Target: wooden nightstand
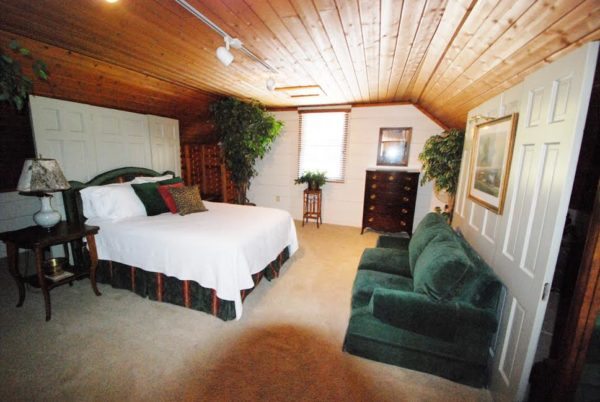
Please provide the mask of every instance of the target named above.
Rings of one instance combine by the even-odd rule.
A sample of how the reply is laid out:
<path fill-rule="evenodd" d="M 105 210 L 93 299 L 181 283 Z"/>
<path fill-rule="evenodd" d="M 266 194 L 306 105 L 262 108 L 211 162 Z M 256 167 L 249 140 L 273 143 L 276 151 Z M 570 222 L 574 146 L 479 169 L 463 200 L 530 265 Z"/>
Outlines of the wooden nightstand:
<path fill-rule="evenodd" d="M 99 228 L 95 226 L 72 224 L 62 221 L 49 230 L 38 226 L 32 226 L 22 229 L 8 232 L 0 233 L 0 238 L 7 246 L 8 268 L 11 275 L 16 281 L 19 292 L 19 300 L 16 307 L 22 306 L 25 298 L 25 282 L 38 284 L 41 289 L 44 297 L 47 322 L 51 317 L 51 308 L 49 291 L 55 287 L 68 283 L 86 276 L 90 277 L 92 289 L 97 296 L 101 295 L 96 286 L 97 253 L 94 235 L 98 232 Z M 74 254 L 73 256 L 76 266 L 69 266 L 68 270 L 75 270 L 74 275 L 56 282 L 46 278 L 43 267 L 44 259 L 44 249 L 48 247 L 70 243 Z M 34 250 L 36 274 L 31 277 L 22 277 L 18 269 L 19 248 Z M 82 247 L 82 237 L 86 237 L 90 260 L 89 271 L 83 268 Z"/>

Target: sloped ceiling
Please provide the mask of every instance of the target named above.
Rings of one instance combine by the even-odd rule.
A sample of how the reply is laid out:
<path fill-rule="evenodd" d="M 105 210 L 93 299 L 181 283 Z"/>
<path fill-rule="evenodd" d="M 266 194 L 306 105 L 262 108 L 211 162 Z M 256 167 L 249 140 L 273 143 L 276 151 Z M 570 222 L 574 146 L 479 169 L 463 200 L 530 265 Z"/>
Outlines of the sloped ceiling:
<path fill-rule="evenodd" d="M 268 106 L 277 107 L 317 104 L 413 102 L 448 126 L 464 126 L 468 110 L 518 82 L 528 74 L 572 49 L 589 41 L 600 39 L 600 8 L 598 0 L 539 1 L 525 0 L 482 1 L 464 0 L 187 0 L 196 8 L 279 72 L 272 73 L 237 50 L 233 50 L 235 61 L 226 68 L 215 58 L 215 49 L 223 44 L 222 38 L 172 0 L 121 0 L 112 5 L 101 0 L 61 1 L 57 0 L 3 0 L 0 4 L 0 29 L 6 37 L 14 34 L 47 44 L 53 49 L 64 49 L 148 78 L 148 85 L 161 81 L 165 88 L 178 87 L 186 91 L 257 99 Z M 265 83 L 271 76 L 280 87 L 319 85 L 325 94 L 318 97 L 291 97 L 283 92 L 266 90 Z"/>

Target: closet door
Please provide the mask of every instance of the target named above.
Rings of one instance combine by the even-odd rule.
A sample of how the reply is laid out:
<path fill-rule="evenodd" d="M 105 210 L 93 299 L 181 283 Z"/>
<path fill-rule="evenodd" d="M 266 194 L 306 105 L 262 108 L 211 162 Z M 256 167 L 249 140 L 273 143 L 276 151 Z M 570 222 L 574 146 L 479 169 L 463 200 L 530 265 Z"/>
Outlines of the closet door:
<path fill-rule="evenodd" d="M 57 160 L 68 180 L 89 181 L 98 171 L 97 164 L 91 114 L 89 105 L 36 96 L 30 96 L 30 110 L 36 150 L 37 155 L 46 158 L 52 158 Z"/>
<path fill-rule="evenodd" d="M 181 175 L 181 164 L 178 120 L 158 116 L 148 115 L 147 119 L 150 132 L 150 139 L 152 158 L 152 168 L 158 172 L 162 172 L 166 170 L 173 170 L 177 175 Z"/>
<path fill-rule="evenodd" d="M 90 107 L 93 123 L 95 147 L 97 159 L 98 173 L 126 166 L 152 168 L 150 145 L 146 115 L 99 107 Z"/>

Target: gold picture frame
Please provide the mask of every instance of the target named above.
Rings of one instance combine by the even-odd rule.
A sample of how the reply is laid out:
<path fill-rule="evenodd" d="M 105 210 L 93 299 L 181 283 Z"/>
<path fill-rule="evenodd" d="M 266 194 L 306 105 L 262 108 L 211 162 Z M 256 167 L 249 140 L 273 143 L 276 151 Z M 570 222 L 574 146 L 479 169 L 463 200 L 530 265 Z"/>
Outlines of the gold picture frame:
<path fill-rule="evenodd" d="M 476 125 L 471 146 L 471 155 L 468 185 L 468 198 L 480 205 L 499 215 L 502 215 L 508 181 L 518 118 L 518 113 L 506 116 Z"/>

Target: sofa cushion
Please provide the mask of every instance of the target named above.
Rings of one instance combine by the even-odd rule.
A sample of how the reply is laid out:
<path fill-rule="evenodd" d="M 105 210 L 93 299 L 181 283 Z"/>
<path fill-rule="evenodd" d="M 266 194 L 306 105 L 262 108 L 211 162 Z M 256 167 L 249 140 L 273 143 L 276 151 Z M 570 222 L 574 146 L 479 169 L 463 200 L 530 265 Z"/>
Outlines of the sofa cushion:
<path fill-rule="evenodd" d="M 450 226 L 444 222 L 438 222 L 437 224 L 433 224 L 424 227 L 414 233 L 408 245 L 409 255 L 409 263 L 411 272 L 414 277 L 415 268 L 416 262 L 423 251 L 431 241 L 435 240 L 440 241 L 452 239 L 455 235 Z"/>
<path fill-rule="evenodd" d="M 445 217 L 440 214 L 434 212 L 430 212 L 425 215 L 419 223 L 414 232 L 417 232 L 428 227 L 437 225 L 441 223 L 447 224 Z"/>
<path fill-rule="evenodd" d="M 368 248 L 364 250 L 359 263 L 358 270 L 369 270 L 395 274 L 407 277 L 411 277 L 408 260 L 408 251 L 388 248 Z"/>
<path fill-rule="evenodd" d="M 491 267 L 485 262 L 461 235 L 457 235 L 456 239 L 471 262 L 474 269 L 470 272 L 457 296 L 457 300 L 472 304 L 479 308 L 496 310 L 500 301 L 500 296 L 503 286 L 501 282 L 495 274 Z"/>
<path fill-rule="evenodd" d="M 461 287 L 469 272 L 474 269 L 471 262 L 456 239 L 436 240 L 430 242 L 420 255 L 416 262 L 413 274 L 414 278 L 413 285 L 416 292 L 425 294 L 435 300 L 443 301 L 452 299 Z"/>
<path fill-rule="evenodd" d="M 385 288 L 412 291 L 412 279 L 396 275 L 375 271 L 365 270 L 357 271 L 352 291 L 352 308 L 367 305 L 368 305 L 375 288 Z"/>
<path fill-rule="evenodd" d="M 403 250 L 407 250 L 410 239 L 409 237 L 391 236 L 382 235 L 378 237 L 376 247 L 381 248 L 390 248 Z"/>

